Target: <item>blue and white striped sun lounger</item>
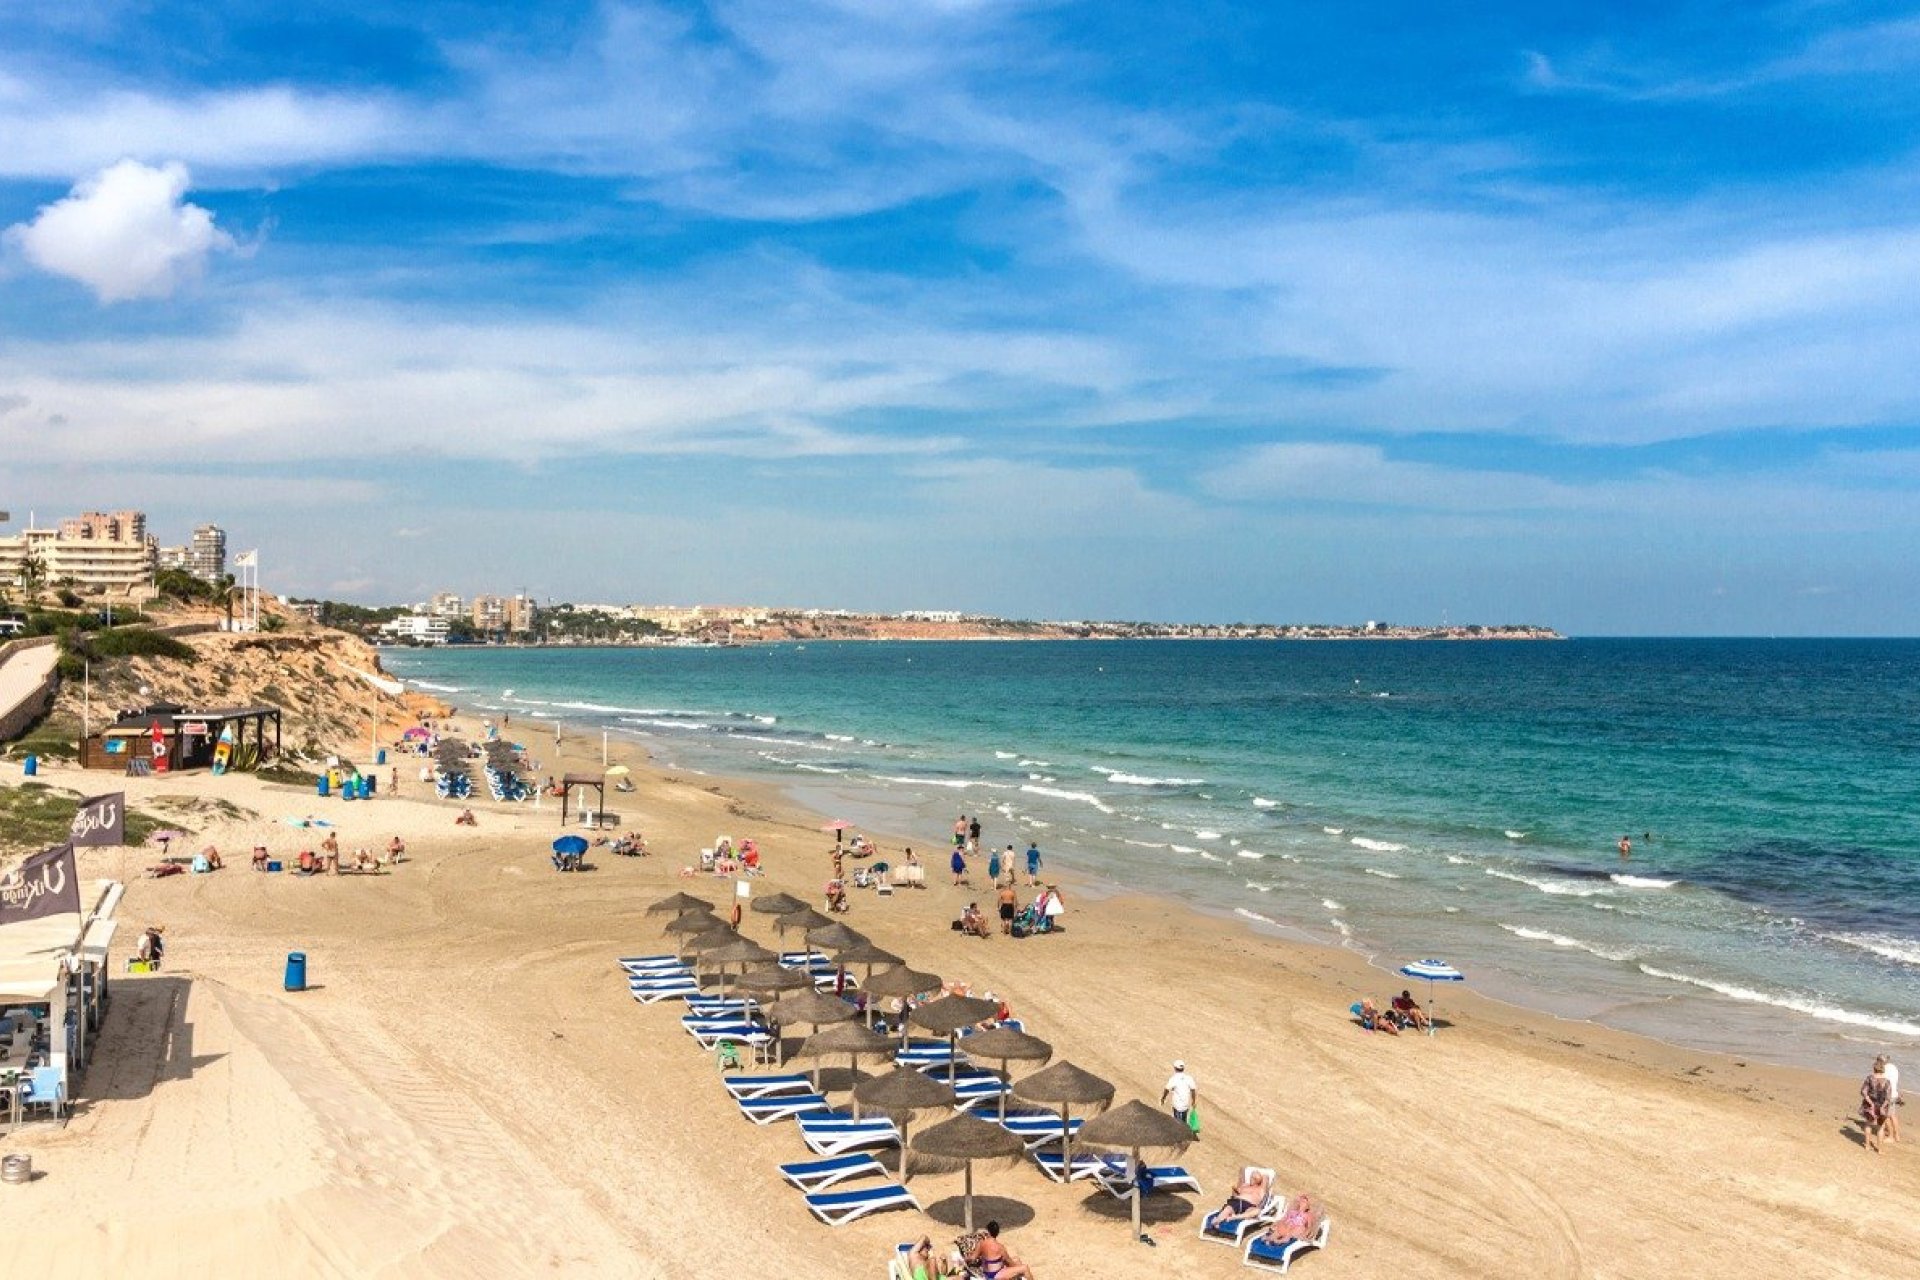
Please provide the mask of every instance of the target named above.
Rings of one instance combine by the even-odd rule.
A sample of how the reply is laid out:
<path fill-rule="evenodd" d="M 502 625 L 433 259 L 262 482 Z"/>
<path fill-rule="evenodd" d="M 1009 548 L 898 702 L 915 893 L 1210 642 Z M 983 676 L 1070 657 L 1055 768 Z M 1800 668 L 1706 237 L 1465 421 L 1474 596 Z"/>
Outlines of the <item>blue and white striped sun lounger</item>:
<path fill-rule="evenodd" d="M 757 1125 L 764 1126 L 775 1121 L 827 1110 L 829 1105 L 823 1096 L 814 1093 L 737 1098 L 736 1101 L 743 1115 Z"/>
<path fill-rule="evenodd" d="M 750 998 L 737 998 L 721 999 L 703 997 L 687 999 L 687 1004 L 690 1017 L 728 1017 L 752 1015 L 758 1006 L 756 1001 Z"/>
<path fill-rule="evenodd" d="M 749 1030 L 765 1030 L 764 1026 L 750 1017 L 743 1015 L 728 1015 L 713 1017 L 690 1014 L 679 1019 L 683 1029 L 697 1038 L 704 1033 L 731 1028 L 743 1028 Z"/>
<path fill-rule="evenodd" d="M 802 1094 L 812 1092 L 812 1083 L 806 1075 L 796 1073 L 722 1077 L 723 1088 L 736 1099 L 760 1098 L 783 1094 Z"/>
<path fill-rule="evenodd" d="M 966 1064 L 969 1060 L 963 1051 L 956 1053 L 944 1042 L 933 1044 L 912 1041 L 906 1049 L 897 1053 L 894 1059 L 895 1064 L 908 1066 L 923 1070 L 933 1067 L 943 1068 L 951 1064 Z"/>
<path fill-rule="evenodd" d="M 984 1102 L 990 1102 L 1010 1093 L 1009 1085 L 997 1077 L 989 1074 L 959 1078 L 952 1085 L 958 1098 L 956 1110 L 969 1110 Z"/>
<path fill-rule="evenodd" d="M 778 964 L 784 968 L 795 969 L 808 968 L 817 970 L 823 968 L 831 971 L 835 967 L 829 957 L 821 952 L 810 951 L 794 951 L 779 953 Z"/>
<path fill-rule="evenodd" d="M 634 973 L 629 972 L 627 978 L 629 986 L 642 985 L 656 985 L 662 983 L 676 981 L 692 981 L 695 976 L 691 970 L 682 967 Z"/>
<path fill-rule="evenodd" d="M 684 968 L 686 963 L 681 957 L 670 953 L 645 956 L 620 958 L 617 963 L 629 973 L 638 973 L 667 968 Z"/>
<path fill-rule="evenodd" d="M 920 1209 L 918 1201 L 906 1188 L 892 1182 L 850 1191 L 826 1192 L 806 1195 L 808 1209 L 820 1220 L 831 1226 L 839 1226 L 876 1211 L 907 1206 Z"/>
<path fill-rule="evenodd" d="M 856 1120 L 844 1111 L 819 1115 L 803 1114 L 798 1119 L 798 1127 L 803 1139 L 811 1150 L 823 1156 L 837 1155 L 866 1148 L 896 1146 L 900 1143 L 900 1131 L 890 1119 L 882 1118 Z"/>
<path fill-rule="evenodd" d="M 1032 1151 L 1034 1159 L 1043 1173 L 1056 1183 L 1068 1183 L 1093 1177 L 1106 1167 L 1106 1157 L 1098 1153 L 1088 1152 L 1074 1152 L 1070 1172 L 1058 1149 L 1052 1148 Z"/>
<path fill-rule="evenodd" d="M 642 1003 L 651 1004 L 670 999 L 681 999 L 698 993 L 699 987 L 692 977 L 669 982 L 630 985 L 630 993 L 635 1000 Z"/>
<path fill-rule="evenodd" d="M 842 1181 L 870 1174 L 885 1175 L 885 1168 L 870 1154 L 862 1153 L 780 1165 L 779 1170 L 783 1178 L 802 1190 L 811 1193 L 822 1192 Z"/>
<path fill-rule="evenodd" d="M 1269 1269 L 1284 1275 L 1293 1261 L 1305 1253 L 1326 1248 L 1330 1231 L 1330 1219 L 1322 1217 L 1319 1228 L 1310 1240 L 1292 1242 L 1283 1246 L 1267 1244 L 1261 1234 L 1253 1235 L 1243 1256 L 1243 1265 Z"/>
<path fill-rule="evenodd" d="M 1149 1178 L 1153 1191 L 1189 1190 L 1198 1193 L 1201 1188 L 1196 1178 L 1184 1167 L 1173 1165 L 1141 1165 L 1141 1172 Z M 1133 1182 L 1129 1175 L 1128 1162 L 1123 1156 L 1108 1156 L 1100 1169 L 1093 1174 L 1093 1180 L 1115 1198 L 1124 1199 L 1131 1194 Z"/>
<path fill-rule="evenodd" d="M 764 1027 L 753 1023 L 732 1023 L 712 1027 L 692 1033 L 702 1049 L 712 1051 L 722 1040 L 757 1048 L 772 1042 L 772 1036 Z"/>
<path fill-rule="evenodd" d="M 1029 1151 L 1063 1136 L 1059 1117 L 1056 1113 L 1038 1112 L 1011 1113 L 998 1123 L 1024 1140 Z M 1084 1122 L 1081 1117 L 1072 1117 L 1068 1127 L 1071 1132 L 1078 1133 Z"/>
<path fill-rule="evenodd" d="M 832 992 L 837 988 L 843 991 L 852 991 L 858 989 L 859 981 L 855 974 L 848 972 L 842 977 L 835 969 L 829 968 L 824 970 L 816 969 L 809 971 L 813 974 L 815 990 Z"/>

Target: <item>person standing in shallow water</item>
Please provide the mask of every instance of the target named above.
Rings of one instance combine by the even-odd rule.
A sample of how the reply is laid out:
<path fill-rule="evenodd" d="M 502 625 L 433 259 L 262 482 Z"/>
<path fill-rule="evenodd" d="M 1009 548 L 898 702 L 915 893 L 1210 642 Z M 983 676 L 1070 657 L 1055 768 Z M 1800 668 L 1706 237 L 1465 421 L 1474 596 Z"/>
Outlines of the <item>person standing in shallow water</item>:
<path fill-rule="evenodd" d="M 1620 861 L 1625 862 L 1630 860 L 1632 849 L 1632 841 L 1629 835 L 1623 834 L 1618 843 Z"/>

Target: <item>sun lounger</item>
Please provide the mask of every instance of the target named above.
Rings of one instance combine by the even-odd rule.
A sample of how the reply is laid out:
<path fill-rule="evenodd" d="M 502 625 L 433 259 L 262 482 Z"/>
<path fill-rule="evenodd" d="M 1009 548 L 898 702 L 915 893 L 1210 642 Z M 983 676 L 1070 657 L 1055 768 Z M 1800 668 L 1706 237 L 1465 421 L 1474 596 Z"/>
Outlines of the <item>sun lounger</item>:
<path fill-rule="evenodd" d="M 814 1193 L 822 1192 L 845 1180 L 870 1174 L 884 1175 L 886 1171 L 879 1161 L 870 1154 L 861 1153 L 793 1163 L 778 1166 L 782 1177 L 805 1192 Z"/>
<path fill-rule="evenodd" d="M 735 1099 L 742 1114 L 757 1125 L 764 1126 L 775 1121 L 793 1118 L 808 1113 L 827 1110 L 829 1105 L 823 1096 L 815 1093 L 785 1094 Z"/>
<path fill-rule="evenodd" d="M 741 1017 L 751 1015 L 758 1007 L 757 1002 L 750 998 L 721 999 L 700 997 L 687 999 L 688 1015 L 703 1017 Z"/>
<path fill-rule="evenodd" d="M 834 967 L 830 958 L 822 953 L 810 950 L 782 952 L 778 958 L 778 963 L 782 968 L 797 969 L 807 968 L 816 969 L 825 968 L 831 971 Z"/>
<path fill-rule="evenodd" d="M 770 1074 L 728 1077 L 722 1080 L 723 1087 L 737 1100 L 749 1098 L 759 1098 L 782 1094 L 802 1094 L 812 1092 L 812 1083 L 805 1074 Z"/>
<path fill-rule="evenodd" d="M 669 953 L 644 956 L 621 958 L 617 964 L 630 973 L 640 973 L 665 969 L 684 969 L 687 963 L 679 956 Z"/>
<path fill-rule="evenodd" d="M 665 970 L 645 974 L 628 976 L 628 984 L 630 988 L 676 984 L 697 983 L 691 970 Z"/>
<path fill-rule="evenodd" d="M 899 1130 L 892 1121 L 883 1117 L 856 1120 L 847 1112 L 835 1112 L 828 1114 L 801 1114 L 797 1123 L 803 1140 L 817 1155 L 830 1156 L 873 1147 L 899 1146 L 900 1140 Z"/>
<path fill-rule="evenodd" d="M 807 1208 L 820 1220 L 831 1226 L 840 1226 L 872 1212 L 907 1206 L 919 1209 L 919 1202 L 906 1188 L 893 1182 L 849 1191 L 827 1192 L 806 1195 Z"/>
<path fill-rule="evenodd" d="M 753 1023 L 734 1022 L 710 1027 L 691 1033 L 703 1050 L 710 1051 L 722 1041 L 746 1045 L 756 1048 L 772 1042 L 772 1036 L 765 1028 Z"/>
<path fill-rule="evenodd" d="M 1249 1241 L 1243 1259 L 1243 1265 L 1269 1269 L 1284 1275 L 1293 1261 L 1303 1254 L 1311 1251 L 1324 1249 L 1327 1245 L 1330 1229 L 1330 1219 L 1322 1217 L 1318 1230 L 1311 1239 L 1280 1246 L 1266 1244 L 1260 1234 L 1254 1234 Z"/>
<path fill-rule="evenodd" d="M 1172 1165 L 1141 1165 L 1140 1172 L 1147 1180 L 1152 1191 L 1188 1190 L 1197 1193 L 1201 1190 L 1197 1179 L 1183 1167 Z M 1124 1199 L 1132 1193 L 1133 1180 L 1129 1175 L 1128 1161 L 1118 1156 L 1109 1156 L 1103 1163 L 1103 1167 L 1092 1175 L 1094 1181 L 1115 1198 Z"/>
<path fill-rule="evenodd" d="M 1023 1139 L 1029 1151 L 1050 1141 L 1056 1141 L 1063 1136 L 1059 1117 L 1056 1113 L 1034 1112 L 1030 1113 L 1011 1113 L 999 1122 L 1002 1126 Z M 1069 1123 L 1069 1129 L 1076 1134 L 1084 1122 L 1081 1117 L 1073 1117 Z"/>
<path fill-rule="evenodd" d="M 1243 1185 L 1251 1175 L 1263 1175 L 1268 1191 L 1263 1201 L 1252 1215 L 1235 1219 L 1223 1225 L 1216 1225 L 1216 1221 L 1225 1210 L 1217 1209 L 1205 1216 L 1199 1226 L 1200 1238 L 1236 1246 L 1242 1243 L 1248 1232 L 1262 1228 L 1276 1218 L 1285 1204 L 1285 1198 L 1274 1194 L 1276 1171 L 1255 1166 L 1243 1168 L 1241 1179 Z"/>
<path fill-rule="evenodd" d="M 699 988 L 692 978 L 656 984 L 635 984 L 630 986 L 630 993 L 637 1002 L 650 1004 L 670 999 L 678 999 L 698 994 Z"/>
<path fill-rule="evenodd" d="M 924 1070 L 930 1067 L 945 1067 L 953 1063 L 965 1064 L 969 1061 L 964 1052 L 955 1052 L 945 1041 L 931 1044 L 919 1042 L 910 1043 L 908 1048 L 896 1054 L 894 1060 L 896 1064 Z"/>
<path fill-rule="evenodd" d="M 833 992 L 837 989 L 841 991 L 852 991 L 858 988 L 859 982 L 855 974 L 848 972 L 842 975 L 834 968 L 812 970 L 815 990 Z"/>
<path fill-rule="evenodd" d="M 1070 1172 L 1057 1147 L 1032 1152 L 1034 1159 L 1043 1173 L 1056 1183 L 1067 1183 L 1093 1177 L 1106 1167 L 1106 1158 L 1101 1154 L 1089 1152 L 1076 1152 L 1073 1156 Z"/>
<path fill-rule="evenodd" d="M 958 1098 L 956 1110 L 969 1110 L 984 1102 L 990 1102 L 1010 1093 L 1009 1086 L 997 1077 L 990 1075 L 977 1075 L 956 1080 L 952 1086 Z"/>

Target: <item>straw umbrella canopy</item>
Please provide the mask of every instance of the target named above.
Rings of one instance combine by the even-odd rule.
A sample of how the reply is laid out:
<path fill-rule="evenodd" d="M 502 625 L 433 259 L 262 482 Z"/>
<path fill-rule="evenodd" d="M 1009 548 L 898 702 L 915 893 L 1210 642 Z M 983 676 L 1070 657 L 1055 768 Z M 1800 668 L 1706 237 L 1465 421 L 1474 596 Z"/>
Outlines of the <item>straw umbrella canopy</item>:
<path fill-rule="evenodd" d="M 811 987 L 811 981 L 804 973 L 772 964 L 764 964 L 758 967 L 747 968 L 736 982 L 741 989 L 757 996 L 777 994 Z"/>
<path fill-rule="evenodd" d="M 876 965 L 896 966 L 902 963 L 902 958 L 879 947 L 868 940 L 864 939 L 838 950 L 834 958 L 842 969 L 854 964 L 863 965 L 866 971 L 864 977 L 870 979 Z"/>
<path fill-rule="evenodd" d="M 713 903 L 708 900 L 682 892 L 678 892 L 668 897 L 661 899 L 649 905 L 646 909 L 646 915 L 669 914 L 679 915 L 688 912 L 699 912 L 712 913 L 716 909 Z"/>
<path fill-rule="evenodd" d="M 964 1229 L 970 1233 L 974 1230 L 972 1169 L 974 1160 L 1014 1158 L 1024 1153 L 1024 1142 L 1008 1130 L 967 1113 L 963 1113 L 922 1131 L 913 1138 L 912 1149 L 931 1155 L 961 1159 L 964 1163 Z"/>
<path fill-rule="evenodd" d="M 1132 1229 L 1137 1238 L 1141 1233 L 1141 1204 L 1139 1182 L 1140 1150 L 1145 1147 L 1183 1149 L 1193 1141 L 1190 1128 L 1167 1113 L 1136 1099 L 1095 1117 L 1083 1126 L 1080 1136 L 1082 1144 L 1109 1149 L 1123 1149 L 1129 1151 L 1129 1180 L 1131 1184 Z"/>
<path fill-rule="evenodd" d="M 858 1057 L 863 1056 L 889 1056 L 893 1051 L 892 1042 L 856 1021 L 845 1021 L 815 1032 L 804 1041 L 797 1052 L 797 1056 L 818 1058 L 849 1055 L 851 1071 L 857 1071 Z M 819 1069 L 815 1067 L 815 1080 L 817 1088 Z"/>
<path fill-rule="evenodd" d="M 999 1009 L 999 1003 L 974 997 L 949 995 L 911 1009 L 907 1021 L 948 1037 L 950 1050 L 949 1083 L 957 1077 L 957 1064 L 953 1059 L 958 1031 L 992 1017 Z"/>
<path fill-rule="evenodd" d="M 732 933 L 731 927 L 716 916 L 696 909 L 687 911 L 677 916 L 663 927 L 663 931 L 670 934 L 695 934 L 715 930 L 722 930 Z"/>
<path fill-rule="evenodd" d="M 803 906 L 797 910 L 776 916 L 774 923 L 777 930 L 783 935 L 790 930 L 796 928 L 806 931 L 825 926 L 833 922 L 828 917 L 808 906 Z"/>
<path fill-rule="evenodd" d="M 881 971 L 868 977 L 865 982 L 865 989 L 869 997 L 868 1012 L 870 1024 L 874 1005 L 873 997 L 899 997 L 903 1000 L 940 989 L 942 979 L 935 974 L 913 970 L 903 964 Z"/>
<path fill-rule="evenodd" d="M 1105 1106 L 1111 1102 L 1115 1089 L 1113 1084 L 1064 1060 L 1034 1073 L 1013 1084 L 1010 1091 L 1021 1100 L 1053 1105 L 1061 1121 L 1063 1162 L 1070 1170 L 1073 1135 L 1069 1127 L 1070 1109 L 1075 1106 Z"/>
<path fill-rule="evenodd" d="M 1007 1063 L 1012 1060 L 1046 1062 L 1051 1058 L 1052 1046 L 1036 1037 L 1002 1026 L 975 1033 L 966 1038 L 966 1047 L 969 1057 L 992 1059 L 1000 1062 L 1000 1073 L 1004 1077 L 1008 1074 Z M 1006 1094 L 1002 1094 L 998 1100 L 998 1111 L 1000 1118 L 1005 1119 Z"/>
<path fill-rule="evenodd" d="M 732 940 L 711 948 L 702 948 L 699 954 L 700 962 L 719 966 L 722 970 L 722 991 L 724 996 L 730 984 L 730 976 L 723 971 L 734 964 L 744 966 L 774 959 L 773 953 L 759 944 L 749 939 L 735 936 Z M 701 941 L 716 934 L 712 935 L 697 935 Z"/>
<path fill-rule="evenodd" d="M 909 1179 L 908 1163 L 904 1153 L 909 1135 L 907 1131 L 913 1111 L 937 1108 L 950 1108 L 957 1103 L 957 1095 L 953 1089 L 909 1067 L 897 1066 L 889 1073 L 855 1084 L 853 1091 L 857 1113 L 860 1106 L 872 1107 L 887 1112 L 895 1118 L 901 1130 L 903 1152 L 900 1171 L 903 1183 Z"/>
<path fill-rule="evenodd" d="M 759 914 L 784 915 L 807 908 L 807 903 L 786 893 L 777 893 L 768 897 L 754 899 L 751 906 L 752 911 Z"/>
<path fill-rule="evenodd" d="M 856 1010 L 847 1001 L 809 989 L 784 996 L 775 1004 L 775 1013 L 781 1022 L 820 1026 L 850 1020 L 857 1016 Z"/>
<path fill-rule="evenodd" d="M 848 948 L 858 943 L 867 941 L 865 936 L 839 922 L 830 921 L 828 924 L 807 930 L 805 934 L 806 941 L 811 945 L 834 950 Z"/>

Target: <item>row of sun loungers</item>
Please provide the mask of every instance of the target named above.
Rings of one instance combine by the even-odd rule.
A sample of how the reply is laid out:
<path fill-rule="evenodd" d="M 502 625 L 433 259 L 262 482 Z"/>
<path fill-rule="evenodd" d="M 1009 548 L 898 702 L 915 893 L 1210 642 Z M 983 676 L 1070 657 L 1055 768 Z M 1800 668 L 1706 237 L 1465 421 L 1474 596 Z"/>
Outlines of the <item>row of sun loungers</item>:
<path fill-rule="evenodd" d="M 762 1127 L 791 1119 L 813 1158 L 778 1166 L 782 1178 L 800 1191 L 810 1212 L 823 1223 L 837 1227 L 876 1211 L 921 1205 L 908 1189 L 890 1179 L 874 1152 L 902 1142 L 897 1124 L 884 1116 L 858 1117 L 833 1107 L 804 1073 L 723 1075 L 722 1085 L 748 1121 Z M 708 1052 L 725 1042 L 755 1046 L 771 1043 L 772 1033 L 756 1018 L 758 1003 L 748 998 L 720 998 L 702 993 L 691 971 L 679 957 L 669 954 L 621 958 L 632 997 L 644 1004 L 679 998 L 689 1007 L 681 1026 Z M 1059 1183 L 1091 1181 L 1119 1200 L 1131 1195 L 1137 1178 L 1124 1157 L 1077 1151 L 1068 1162 L 1056 1148 L 1064 1132 L 1059 1114 L 1023 1109 L 992 1118 L 1023 1140 L 1042 1174 Z M 1254 1215 L 1223 1223 L 1212 1213 L 1201 1222 L 1200 1237 L 1243 1249 L 1244 1264 L 1285 1273 L 1298 1255 L 1326 1246 L 1330 1223 L 1322 1218 L 1315 1238 L 1282 1246 L 1266 1245 L 1260 1234 L 1283 1210 L 1285 1199 L 1271 1195 Z M 943 1077 L 951 1073 L 960 1111 L 1001 1099 L 1009 1090 L 999 1075 L 969 1065 L 965 1052 L 944 1041 L 911 1041 L 893 1061 Z M 1153 1190 L 1201 1191 L 1198 1181 L 1183 1166 L 1161 1165 L 1141 1169 Z M 839 975 L 829 959 L 816 951 L 782 953 L 781 965 L 814 973 L 817 985 L 833 985 Z M 1084 1120 L 1072 1117 L 1063 1128 L 1077 1134 Z M 861 1179 L 880 1179 L 854 1188 L 841 1185 Z"/>

